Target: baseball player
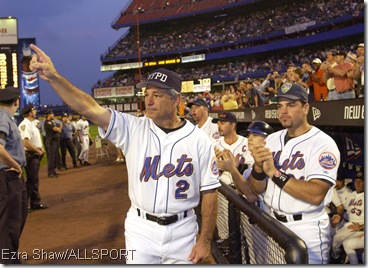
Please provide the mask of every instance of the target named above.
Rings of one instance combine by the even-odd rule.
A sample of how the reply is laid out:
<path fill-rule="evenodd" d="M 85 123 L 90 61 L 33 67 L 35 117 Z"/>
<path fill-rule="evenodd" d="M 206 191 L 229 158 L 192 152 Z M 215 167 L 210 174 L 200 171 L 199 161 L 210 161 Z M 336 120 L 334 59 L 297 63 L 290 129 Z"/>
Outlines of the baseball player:
<path fill-rule="evenodd" d="M 230 112 L 223 112 L 218 115 L 218 118 L 211 119 L 213 123 L 217 123 L 218 125 L 219 132 L 221 136 L 215 146 L 216 156 L 221 159 L 221 154 L 223 150 L 227 149 L 235 156 L 239 159 L 239 164 L 246 169 L 248 167 L 252 165 L 254 161 L 252 157 L 248 148 L 248 138 L 241 136 L 236 133 L 237 121 L 236 117 Z M 220 178 L 225 184 L 233 185 L 233 181 L 231 175 L 228 171 L 223 171 Z"/>
<path fill-rule="evenodd" d="M 48 81 L 65 102 L 74 110 L 83 114 L 93 122 L 99 126 L 99 133 L 101 137 L 110 139 L 114 145 L 122 149 L 126 159 L 128 173 L 129 193 L 131 204 L 125 223 L 126 249 L 135 250 L 133 258 L 127 260 L 127 264 L 136 263 L 153 264 L 168 263 L 196 263 L 210 255 L 210 243 L 214 229 L 217 209 L 217 189 L 220 185 L 213 146 L 206 134 L 188 121 L 177 116 L 177 107 L 180 102 L 181 80 L 178 74 L 162 68 L 154 71 L 148 77 L 148 81 L 136 85 L 141 88 L 145 87 L 145 97 L 146 117 L 140 117 L 101 107 L 91 96 L 74 86 L 56 71 L 50 58 L 34 44 L 30 47 L 36 52 L 30 64 L 32 70 L 38 70 L 40 77 Z M 202 226 L 200 234 L 196 242 L 197 228 L 196 216 L 193 211 L 200 199 L 200 193 L 202 193 Z"/>
<path fill-rule="evenodd" d="M 239 160 L 227 148 L 223 152 L 221 159 L 217 159 L 217 165 L 220 170 L 228 171 L 231 175 L 236 188 L 241 193 L 246 197 L 249 202 L 256 202 L 259 197 L 255 194 L 252 191 L 249 183 L 248 178 L 252 169 L 252 165 L 249 165 L 241 174 L 241 167 L 239 168 Z M 273 132 L 273 128 L 265 122 L 261 121 L 254 121 L 250 123 L 247 129 L 244 133 L 248 140 L 248 148 L 251 153 L 255 145 L 262 144 L 267 136 Z"/>
<path fill-rule="evenodd" d="M 219 170 L 223 170 L 230 173 L 237 190 L 246 197 L 247 201 L 257 204 L 263 210 L 267 211 L 262 201 L 264 196 L 258 195 L 252 192 L 248 178 L 253 165 L 249 165 L 241 174 L 241 166 L 239 169 L 239 161 L 229 150 L 225 149 L 221 155 L 222 160 L 218 159 L 217 163 Z M 259 233 L 259 227 L 252 225 L 248 226 L 252 231 L 244 238 L 247 242 L 250 259 L 250 264 L 265 263 L 269 254 L 267 237 L 265 237 Z M 248 148 L 250 152 L 252 152 L 254 145 L 261 144 L 269 134 L 273 133 L 273 128 L 265 122 L 261 121 L 252 121 L 244 133 L 248 140 Z"/>
<path fill-rule="evenodd" d="M 30 206 L 28 210 L 30 212 L 33 210 L 41 209 L 45 209 L 49 206 L 40 203 L 41 198 L 39 191 L 39 172 L 40 162 L 45 152 L 43 148 L 42 142 L 41 135 L 40 131 L 34 123 L 36 116 L 37 111 L 32 104 L 28 104 L 23 108 L 21 112 L 24 116 L 24 120 L 18 126 L 25 149 L 27 163 L 25 168 L 27 179 L 26 183 L 28 199 L 30 200 Z"/>
<path fill-rule="evenodd" d="M 345 223 L 343 227 L 338 230 L 332 241 L 332 257 L 335 259 L 339 259 L 342 245 L 348 257 L 350 264 L 359 264 L 355 249 L 364 248 L 364 239 L 359 239 L 359 236 L 364 235 L 364 179 L 363 172 L 359 171 L 356 175 L 354 182 L 355 191 L 349 194 L 345 202 L 345 206 L 347 207 L 348 219 L 349 221 Z M 336 217 L 342 219 L 341 215 L 335 214 Z"/>
<path fill-rule="evenodd" d="M 278 118 L 284 129 L 269 135 L 266 139 L 266 144 L 255 145 L 252 153 L 255 161 L 250 178 L 252 190 L 258 194 L 264 194 L 264 202 L 271 208 L 270 215 L 278 220 L 305 241 L 308 251 L 309 264 L 316 264 L 329 263 L 330 229 L 329 217 L 323 207 L 331 202 L 332 187 L 334 187 L 338 168 L 340 163 L 340 153 L 336 144 L 332 138 L 307 122 L 307 115 L 309 111 L 308 94 L 299 84 L 286 83 L 278 89 L 277 104 L 277 110 Z"/>
<path fill-rule="evenodd" d="M 81 146 L 81 151 L 79 156 L 79 160 L 80 164 L 85 166 L 92 165 L 88 162 L 89 152 L 89 140 L 93 138 L 90 137 L 89 130 L 89 124 L 85 116 L 82 115 L 80 120 L 78 120 L 77 125 L 77 127 L 79 139 Z"/>
<path fill-rule="evenodd" d="M 197 98 L 188 104 L 189 109 L 191 107 L 193 120 L 197 123 L 197 126 L 205 132 L 210 138 L 214 145 L 219 140 L 220 136 L 218 129 L 218 125 L 214 123 L 211 122 L 213 118 L 209 116 L 209 107 L 207 102 L 203 99 Z"/>

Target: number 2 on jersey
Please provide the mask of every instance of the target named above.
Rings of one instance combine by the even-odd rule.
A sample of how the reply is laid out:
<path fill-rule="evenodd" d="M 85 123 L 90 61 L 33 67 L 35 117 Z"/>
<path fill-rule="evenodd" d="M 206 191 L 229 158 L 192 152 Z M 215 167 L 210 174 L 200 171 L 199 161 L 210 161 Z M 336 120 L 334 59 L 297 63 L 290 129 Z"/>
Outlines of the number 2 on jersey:
<path fill-rule="evenodd" d="M 190 185 L 189 184 L 186 180 L 180 180 L 176 183 L 177 189 L 175 191 L 175 198 L 178 199 L 187 199 L 187 194 L 185 193 L 189 188 Z"/>

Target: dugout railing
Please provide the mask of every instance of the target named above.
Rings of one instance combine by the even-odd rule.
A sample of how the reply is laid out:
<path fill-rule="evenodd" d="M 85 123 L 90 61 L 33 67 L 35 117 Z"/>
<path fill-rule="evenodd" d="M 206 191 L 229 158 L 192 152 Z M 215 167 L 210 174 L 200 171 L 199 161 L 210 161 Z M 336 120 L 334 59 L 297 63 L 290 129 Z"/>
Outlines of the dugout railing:
<path fill-rule="evenodd" d="M 308 259 L 307 248 L 305 242 L 294 233 L 261 209 L 255 204 L 250 203 L 233 188 L 222 183 L 222 185 L 219 189 L 218 200 L 218 213 L 214 238 L 211 243 L 212 255 L 218 264 L 308 264 Z"/>

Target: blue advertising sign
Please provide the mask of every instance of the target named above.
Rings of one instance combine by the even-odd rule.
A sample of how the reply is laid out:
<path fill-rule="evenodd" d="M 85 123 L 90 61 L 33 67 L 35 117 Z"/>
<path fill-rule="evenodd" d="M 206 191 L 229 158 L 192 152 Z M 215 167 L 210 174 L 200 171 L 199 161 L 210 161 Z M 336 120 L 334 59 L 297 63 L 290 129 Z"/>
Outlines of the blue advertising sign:
<path fill-rule="evenodd" d="M 36 72 L 30 70 L 29 66 L 32 56 L 32 51 L 30 48 L 30 44 L 35 44 L 35 38 L 25 38 L 23 39 L 19 39 L 18 46 L 19 51 L 20 69 L 19 73 L 21 82 L 20 85 L 21 93 L 21 97 L 20 110 L 24 107 L 29 104 L 33 104 L 34 106 L 38 108 L 40 104 L 39 78 Z"/>

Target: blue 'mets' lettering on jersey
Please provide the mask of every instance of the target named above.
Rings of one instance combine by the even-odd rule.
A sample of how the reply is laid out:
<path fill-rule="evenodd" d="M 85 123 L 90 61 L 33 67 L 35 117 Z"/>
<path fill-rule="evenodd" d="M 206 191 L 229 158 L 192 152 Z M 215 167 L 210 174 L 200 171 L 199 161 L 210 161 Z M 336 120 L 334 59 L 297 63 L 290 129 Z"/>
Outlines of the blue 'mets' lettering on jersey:
<path fill-rule="evenodd" d="M 296 169 L 300 170 L 304 168 L 305 164 L 305 161 L 303 157 L 305 155 L 298 151 L 295 154 L 291 155 L 291 159 L 286 159 L 280 164 L 282 165 L 279 164 L 281 152 L 283 152 L 281 150 L 277 152 L 273 152 L 274 162 L 276 168 L 280 169 L 280 168 L 285 171 L 286 171 L 290 168 L 292 170 Z"/>
<path fill-rule="evenodd" d="M 187 157 L 184 153 L 180 158 L 177 159 L 178 164 L 175 168 L 175 165 L 171 163 L 166 164 L 163 168 L 161 172 L 158 172 L 158 167 L 160 159 L 159 155 L 155 156 L 152 160 L 152 157 L 146 157 L 143 168 L 140 175 L 140 181 L 144 180 L 146 182 L 151 178 L 154 180 L 156 180 L 163 176 L 167 178 L 174 176 L 180 177 L 185 176 L 190 176 L 193 172 L 193 168 L 192 159 Z"/>

